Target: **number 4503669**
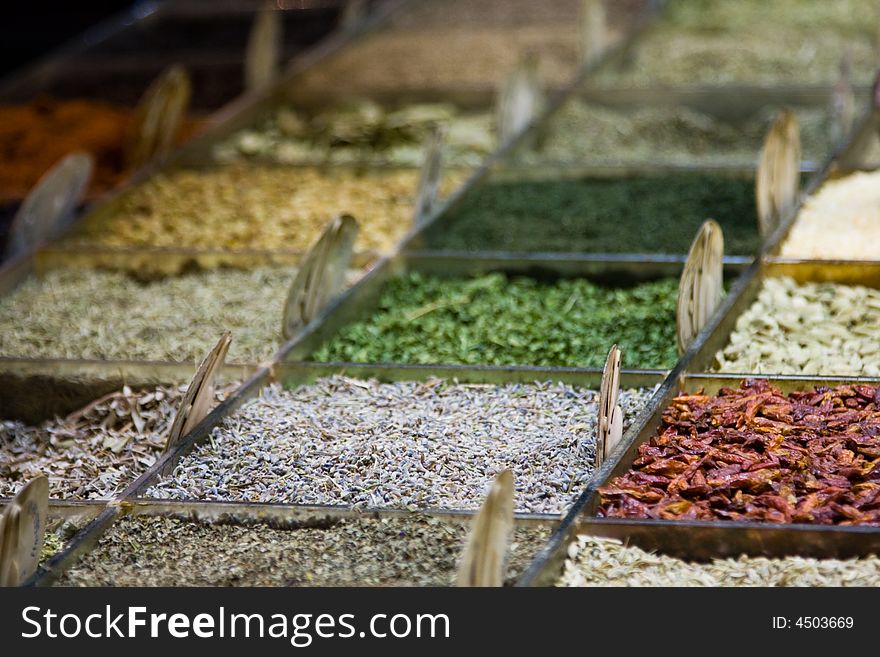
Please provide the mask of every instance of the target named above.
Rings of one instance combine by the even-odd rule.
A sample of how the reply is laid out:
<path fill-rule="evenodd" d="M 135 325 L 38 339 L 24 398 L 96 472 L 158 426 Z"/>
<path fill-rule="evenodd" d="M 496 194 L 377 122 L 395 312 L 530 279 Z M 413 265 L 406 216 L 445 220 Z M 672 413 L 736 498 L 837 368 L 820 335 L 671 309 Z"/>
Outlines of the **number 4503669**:
<path fill-rule="evenodd" d="M 854 619 L 851 617 L 798 617 L 794 624 L 795 627 L 802 629 L 851 629 L 854 625 Z"/>

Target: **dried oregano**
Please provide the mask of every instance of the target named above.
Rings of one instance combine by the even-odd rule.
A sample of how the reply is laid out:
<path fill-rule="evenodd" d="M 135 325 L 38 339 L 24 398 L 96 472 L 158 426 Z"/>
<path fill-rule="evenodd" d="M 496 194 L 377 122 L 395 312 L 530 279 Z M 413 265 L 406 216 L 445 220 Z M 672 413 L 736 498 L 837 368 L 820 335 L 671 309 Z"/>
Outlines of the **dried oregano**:
<path fill-rule="evenodd" d="M 610 346 L 616 342 L 623 352 L 625 368 L 668 368 L 676 362 L 675 315 L 678 280 L 664 279 L 625 288 L 605 287 L 584 279 L 562 279 L 552 283 L 495 273 L 468 279 L 446 279 L 420 273 L 411 273 L 389 283 L 381 297 L 377 311 L 367 319 L 347 325 L 312 356 L 317 361 L 335 361 L 567 366 L 602 367 Z"/>
<path fill-rule="evenodd" d="M 441 518 L 419 514 L 380 518 L 366 514 L 337 520 L 320 518 L 295 529 L 273 529 L 263 525 L 206 524 L 196 521 L 162 517 L 136 516 L 122 519 L 100 539 L 95 549 L 81 558 L 57 583 L 66 586 L 444 586 L 452 583 L 467 531 L 467 524 L 452 523 Z M 508 584 L 516 580 L 549 537 L 549 527 L 520 525 L 515 529 L 508 562 Z"/>

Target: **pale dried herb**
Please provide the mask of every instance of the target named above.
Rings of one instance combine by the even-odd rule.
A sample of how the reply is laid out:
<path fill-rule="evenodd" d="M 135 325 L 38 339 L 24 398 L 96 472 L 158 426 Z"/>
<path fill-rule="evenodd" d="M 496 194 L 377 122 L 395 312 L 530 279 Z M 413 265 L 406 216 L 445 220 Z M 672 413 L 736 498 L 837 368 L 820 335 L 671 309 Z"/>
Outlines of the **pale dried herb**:
<path fill-rule="evenodd" d="M 669 368 L 676 362 L 675 315 L 678 281 L 669 278 L 628 287 L 606 287 L 584 279 L 563 279 L 547 282 L 495 273 L 468 279 L 447 279 L 415 272 L 391 281 L 382 293 L 377 311 L 369 318 L 346 325 L 313 355 L 313 360 L 330 361 L 569 366 L 602 367 L 610 345 L 617 343 L 624 354 L 624 368 Z"/>
<path fill-rule="evenodd" d="M 504 469 L 512 469 L 516 483 L 515 506 L 518 511 L 559 513 L 571 504 L 591 478 L 595 456 L 597 392 L 561 384 L 468 385 L 434 379 L 423 382 L 380 383 L 336 376 L 288 391 L 272 385 L 217 427 L 208 441 L 199 445 L 176 466 L 172 474 L 147 490 L 146 495 L 153 498 L 278 502 L 366 507 L 477 509 L 494 477 Z M 654 392 L 650 389 L 621 391 L 620 400 L 627 428 Z"/>
<path fill-rule="evenodd" d="M 873 556 L 847 560 L 807 558 L 798 556 L 775 558 L 741 556 L 737 558 L 715 559 L 708 563 L 692 562 L 646 551 L 634 546 L 628 546 L 617 540 L 580 535 L 569 546 L 563 573 L 556 586 L 576 587 L 599 586 L 620 586 L 643 587 L 664 586 L 673 587 L 694 586 L 729 587 L 742 586 L 763 587 L 880 586 L 880 559 Z"/>
<path fill-rule="evenodd" d="M 538 144 L 524 144 L 515 154 L 517 163 L 538 165 L 547 162 L 574 162 L 600 164 L 620 164 L 642 163 L 646 160 L 681 165 L 733 165 L 751 167 L 757 163 L 765 134 L 779 108 L 763 107 L 753 115 L 739 116 L 735 122 L 685 107 L 657 107 L 640 105 L 622 110 L 586 103 L 574 97 L 547 121 Z M 801 131 L 803 159 L 820 162 L 831 150 L 829 117 L 826 107 L 796 109 Z"/>
<path fill-rule="evenodd" d="M 285 164 L 350 163 L 420 167 L 424 159 L 424 146 L 434 126 L 443 125 L 445 132 L 443 155 L 445 166 L 477 167 L 494 149 L 495 137 L 492 111 L 464 111 L 449 103 L 429 103 L 406 105 L 392 110 L 368 100 L 361 100 L 323 110 L 313 114 L 286 107 L 277 110 L 254 126 L 238 132 L 214 147 L 214 158 L 224 162 L 252 159 L 271 161 Z"/>
<path fill-rule="evenodd" d="M 158 386 L 135 391 L 127 387 L 99 398 L 64 418 L 48 420 L 37 426 L 30 426 L 18 421 L 0 421 L 0 496 L 11 496 L 26 482 L 40 474 L 48 476 L 51 498 L 104 499 L 112 498 L 154 463 L 163 450 L 166 436 L 176 413 L 182 396 L 186 390 L 185 386 Z M 215 401 L 221 401 L 236 388 L 229 384 L 215 392 Z"/>
<path fill-rule="evenodd" d="M 854 79 L 863 84 L 869 82 L 876 69 L 876 26 L 878 19 L 877 4 L 871 0 L 776 0 L 769 2 L 761 0 L 673 0 L 665 9 L 655 28 L 638 41 L 631 56 L 618 68 L 607 68 L 599 77 L 600 82 L 639 86 L 750 83 L 832 84 L 837 79 L 839 62 L 844 51 L 850 51 Z"/>
<path fill-rule="evenodd" d="M 160 360 L 194 363 L 204 357 L 225 330 L 232 331 L 232 342 L 227 360 L 231 362 L 256 362 L 270 357 L 281 344 L 281 318 L 287 292 L 297 270 L 291 268 L 264 268 L 247 271 L 228 269 L 190 272 L 177 276 L 142 282 L 127 273 L 95 270 L 59 269 L 50 271 L 42 277 L 31 277 L 10 294 L 0 298 L 0 355 L 13 357 Z"/>
<path fill-rule="evenodd" d="M 421 514 L 377 518 L 369 514 L 337 519 L 321 518 L 294 529 L 272 529 L 262 525 L 209 524 L 172 518 L 139 516 L 123 518 L 101 537 L 95 550 L 85 554 L 56 584 L 66 586 L 444 586 L 454 582 L 457 562 L 466 538 L 467 525 Z M 551 534 L 549 527 L 520 525 L 515 530 L 510 552 L 507 583 L 511 585 Z"/>

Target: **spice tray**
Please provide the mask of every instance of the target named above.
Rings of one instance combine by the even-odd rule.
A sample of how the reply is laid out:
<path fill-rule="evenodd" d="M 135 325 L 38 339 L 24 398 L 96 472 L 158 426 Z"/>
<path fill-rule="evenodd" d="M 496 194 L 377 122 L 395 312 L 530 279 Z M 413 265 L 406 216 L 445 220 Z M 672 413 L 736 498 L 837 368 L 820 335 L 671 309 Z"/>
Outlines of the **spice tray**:
<path fill-rule="evenodd" d="M 386 508 L 474 510 L 495 473 L 488 470 L 525 467 L 531 459 L 528 452 L 542 446 L 549 456 L 535 467 L 547 469 L 540 495 L 517 497 L 517 509 L 558 516 L 579 488 L 578 483 L 548 480 L 561 477 L 555 466 L 584 470 L 564 473 L 585 481 L 590 473 L 577 463 L 589 459 L 594 432 L 590 430 L 601 371 L 575 368 L 384 366 L 348 364 L 283 363 L 256 373 L 212 420 L 196 430 L 129 490 L 133 496 L 166 499 L 287 502 L 292 499 L 321 500 L 321 505 L 374 510 Z M 333 489 L 312 490 L 317 486 L 306 473 L 323 470 L 329 462 L 356 459 L 358 454 L 368 454 L 375 486 L 383 495 L 373 498 L 369 482 L 341 470 Z M 663 371 L 623 371 L 620 384 L 624 390 L 637 389 L 629 404 L 626 425 L 638 424 L 638 413 L 663 378 Z M 246 472 L 233 473 L 247 463 L 282 464 L 298 451 L 301 456 L 287 469 L 287 479 L 266 490 L 277 478 L 273 468 L 248 467 Z M 423 452 L 422 463 L 405 466 L 422 473 L 416 485 L 409 481 L 410 474 L 384 472 Z M 206 479 L 229 480 L 229 486 L 205 488 L 189 474 L 203 468 Z M 444 456 L 446 475 L 422 467 L 453 445 L 456 449 Z M 337 452 L 333 446 L 308 451 L 329 436 L 343 448 Z M 381 443 L 393 438 L 403 451 L 382 451 Z M 252 409 L 233 417 L 228 414 L 248 404 Z M 289 470 L 299 471 L 304 478 L 298 485 Z M 181 462 L 198 447 L 198 453 L 183 466 Z M 465 409 L 483 404 L 482 414 Z M 514 410 L 518 417 L 505 417 L 504 410 Z M 264 459 L 253 456 L 254 449 L 263 450 Z M 413 491 L 397 491 L 403 485 L 414 486 Z"/>
<path fill-rule="evenodd" d="M 437 215 L 403 246 L 409 252 L 469 255 L 479 258 L 481 252 L 504 251 L 510 257 L 542 254 L 575 259 L 581 257 L 599 258 L 677 256 L 685 253 L 703 220 L 714 218 L 725 232 L 725 258 L 730 264 L 744 264 L 761 248 L 754 198 L 754 168 L 716 169 L 699 166 L 669 166 L 646 162 L 632 166 L 576 166 L 565 170 L 553 167 L 509 168 L 501 163 L 473 184 L 462 189 Z M 649 209 L 630 204 L 634 197 L 642 198 Z"/>
<path fill-rule="evenodd" d="M 600 371 L 571 368 L 446 367 L 303 363 L 278 363 L 272 368 L 261 368 L 173 449 L 128 487 L 77 538 L 67 551 L 53 559 L 49 578 L 38 575 L 38 583 L 47 583 L 92 548 L 99 537 L 126 513 L 163 514 L 224 521 L 254 522 L 283 527 L 330 517 L 389 517 L 406 516 L 407 512 L 400 509 L 353 508 L 345 505 L 297 505 L 278 503 L 244 503 L 189 500 L 143 499 L 144 492 L 163 478 L 171 475 L 183 459 L 194 450 L 211 442 L 212 431 L 228 416 L 234 413 L 268 386 L 277 384 L 289 389 L 333 376 L 346 376 L 362 381 L 373 379 L 380 382 L 411 381 L 429 382 L 438 377 L 461 384 L 527 384 L 537 381 L 548 381 L 597 390 L 601 377 Z M 664 373 L 657 371 L 624 372 L 621 376 L 621 388 L 653 388 L 663 379 Z M 536 523 L 547 528 L 546 538 L 559 521 L 559 514 L 518 514 L 518 522 Z M 472 512 L 453 509 L 428 509 L 417 513 L 432 517 L 457 519 L 464 523 Z"/>
<path fill-rule="evenodd" d="M 610 285 L 622 288 L 663 279 L 677 278 L 681 272 L 683 260 L 677 256 L 629 257 L 625 255 L 609 258 L 586 255 L 570 257 L 554 255 L 480 254 L 482 256 L 402 253 L 380 261 L 360 282 L 328 306 L 323 314 L 306 326 L 284 346 L 282 358 L 287 361 L 316 360 L 312 357 L 316 350 L 350 324 L 367 319 L 379 308 L 379 300 L 386 286 L 416 274 L 441 279 L 462 279 L 490 273 L 499 273 L 515 277 L 524 277 L 541 282 L 579 278 L 600 285 Z M 746 266 L 741 261 L 725 264 L 727 279 L 735 278 Z M 604 362 L 605 350 L 603 345 L 600 361 Z M 674 318 L 672 318 L 673 338 L 674 343 Z M 628 364 L 624 353 L 624 368 Z M 657 367 L 656 363 L 645 367 Z"/>
<path fill-rule="evenodd" d="M 631 88 L 595 87 L 594 76 L 583 77 L 566 95 L 565 101 L 548 114 L 531 139 L 523 140 L 505 161 L 506 175 L 516 176 L 520 170 L 545 169 L 558 175 L 590 176 L 603 167 L 629 167 L 638 173 L 647 164 L 673 169 L 700 166 L 708 171 L 753 169 L 757 162 L 765 134 L 777 112 L 788 107 L 799 117 L 802 145 L 802 171 L 813 171 L 821 167 L 825 158 L 840 145 L 830 131 L 834 120 L 828 110 L 834 90 L 829 86 L 773 86 L 751 85 Z M 863 88 L 855 92 L 855 107 L 861 108 L 870 96 Z M 610 56 L 599 71 L 612 64 Z"/>
<path fill-rule="evenodd" d="M 227 362 L 255 365 L 270 360 L 282 342 L 281 331 L 284 302 L 302 254 L 253 252 L 195 252 L 184 249 L 150 250 L 39 252 L 8 265 L 0 276 L 0 293 L 10 305 L 8 320 L 18 322 L 16 332 L 7 334 L 9 340 L 21 338 L 26 342 L 7 345 L 0 369 L 24 375 L 68 376 L 68 367 L 74 372 L 84 371 L 111 380 L 150 380 L 187 371 L 182 381 L 190 379 L 195 367 L 225 330 L 231 330 L 243 351 L 237 356 L 233 346 Z M 349 285 L 374 265 L 375 259 L 357 256 L 349 273 Z M 19 302 L 26 304 L 28 313 L 45 313 L 43 320 L 29 327 L 15 318 Z M 64 341 L 69 347 L 74 335 L 81 342 L 72 351 L 52 337 L 52 325 L 58 332 L 73 331 Z M 26 331 L 49 331 L 50 344 L 36 345 Z M 136 342 L 147 351 L 132 351 L 127 331 L 146 331 Z M 51 299 L 52 290 L 68 289 L 58 304 Z M 168 306 L 168 312 L 155 311 L 160 303 Z M 226 298 L 226 306 L 214 306 L 220 298 Z M 83 305 L 77 312 L 69 304 Z M 129 305 L 139 299 L 140 305 Z"/>
<path fill-rule="evenodd" d="M 108 508 L 60 552 L 52 556 L 30 581 L 31 586 L 104 584 L 107 577 L 122 585 L 162 583 L 179 560 L 167 558 L 170 550 L 179 551 L 181 565 L 193 558 L 200 564 L 193 572 L 208 573 L 207 579 L 177 581 L 177 585 L 244 585 L 267 584 L 292 586 L 327 585 L 451 585 L 471 514 L 461 513 L 354 512 L 338 509 L 296 507 L 285 505 L 150 502 L 141 501 L 121 503 Z M 510 562 L 511 575 L 521 573 L 541 540 L 548 535 L 557 521 L 546 517 L 516 514 L 514 535 L 518 541 Z M 159 543 L 147 533 L 171 526 L 174 530 Z M 220 576 L 228 561 L 237 563 L 231 576 Z M 113 578 L 137 573 L 142 581 Z M 134 569 L 131 564 L 140 558 L 149 560 Z M 285 546 L 279 553 L 271 548 L 280 542 Z M 92 577 L 95 569 L 103 571 L 97 580 Z M 343 531 L 344 544 L 340 547 L 338 533 Z M 267 564 L 263 554 L 273 551 Z M 115 567 L 120 569 L 114 573 L 104 570 Z M 269 581 L 254 577 L 275 577 Z"/>
<path fill-rule="evenodd" d="M 782 277 L 792 278 L 796 283 L 832 283 L 863 286 L 870 288 L 880 288 L 880 262 L 793 261 L 766 259 L 752 264 L 740 280 L 737 295 L 732 294 L 725 301 L 726 308 L 719 322 L 700 345 L 688 367 L 690 372 L 711 372 L 717 366 L 716 355 L 728 345 L 739 318 L 756 300 L 766 280 Z M 729 374 L 755 375 L 752 370 Z M 775 374 L 767 370 L 765 374 Z"/>
<path fill-rule="evenodd" d="M 702 390 L 707 394 L 713 394 L 723 387 L 738 387 L 743 377 L 739 376 L 704 374 L 683 374 L 666 379 L 644 414 L 645 422 L 625 436 L 621 444 L 599 470 L 567 515 L 544 550 L 531 565 L 521 582 L 525 585 L 548 585 L 558 579 L 569 544 L 577 534 L 617 539 L 646 550 L 693 561 L 707 561 L 714 558 L 735 558 L 742 555 L 774 557 L 795 556 L 842 559 L 880 554 L 880 531 L 878 527 L 771 523 L 767 522 L 651 520 L 596 517 L 599 500 L 598 489 L 630 468 L 640 446 L 651 438 L 660 424 L 662 413 L 680 391 L 692 393 Z M 785 393 L 811 390 L 817 386 L 830 386 L 853 383 L 880 384 L 878 378 L 771 376 L 766 378 Z"/>

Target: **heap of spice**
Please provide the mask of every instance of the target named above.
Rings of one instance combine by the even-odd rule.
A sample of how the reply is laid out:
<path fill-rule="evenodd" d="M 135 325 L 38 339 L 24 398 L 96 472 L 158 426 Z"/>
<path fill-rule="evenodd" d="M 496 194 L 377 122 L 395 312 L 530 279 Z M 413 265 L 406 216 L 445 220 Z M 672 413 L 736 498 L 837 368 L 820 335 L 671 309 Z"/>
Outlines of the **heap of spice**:
<path fill-rule="evenodd" d="M 417 170 L 382 171 L 366 173 L 353 170 L 330 170 L 233 165 L 205 171 L 183 170 L 159 175 L 124 196 L 114 212 L 92 215 L 64 244 L 77 247 L 108 246 L 186 247 L 224 249 L 305 250 L 315 241 L 333 217 L 343 213 L 352 214 L 360 225 L 356 250 L 388 252 L 411 227 L 419 175 Z M 461 174 L 450 171 L 445 183 L 447 189 L 461 180 Z"/>
<path fill-rule="evenodd" d="M 381 517 L 365 514 L 339 518 L 318 517 L 290 529 L 276 529 L 261 525 L 210 524 L 167 517 L 129 516 L 117 522 L 99 541 L 97 547 L 83 557 L 56 582 L 63 586 L 445 586 L 454 583 L 457 565 L 467 536 L 467 524 L 421 514 L 405 514 Z M 514 531 L 508 562 L 507 583 L 512 584 L 547 540 L 551 532 L 547 526 L 518 524 Z"/>
<path fill-rule="evenodd" d="M 831 283 L 799 283 L 787 277 L 765 279 L 756 301 L 738 318 L 727 346 L 716 354 L 716 369 L 722 372 L 737 373 L 847 375 L 880 376 L 880 291 L 869 287 Z"/>
<path fill-rule="evenodd" d="M 735 123 L 685 107 L 644 106 L 623 111 L 592 104 L 573 98 L 548 120 L 538 141 L 524 144 L 516 153 L 517 160 L 524 164 L 540 164 L 544 162 L 640 163 L 646 160 L 684 165 L 725 165 L 754 166 L 758 159 L 766 133 L 777 112 L 774 108 L 764 107 L 754 116 Z M 803 160 L 821 161 L 831 149 L 830 124 L 827 111 L 821 108 L 800 108 L 796 111 L 801 131 Z"/>
<path fill-rule="evenodd" d="M 127 387 L 99 398 L 64 418 L 49 420 L 37 426 L 28 426 L 18 421 L 0 421 L 0 496 L 12 496 L 22 484 L 41 474 L 48 476 L 51 498 L 111 499 L 154 463 L 163 449 L 166 437 L 185 390 L 185 386 L 159 386 L 135 391 Z M 217 390 L 216 401 L 222 401 L 236 386 L 231 385 Z"/>
<path fill-rule="evenodd" d="M 430 364 L 475 364 L 603 367 L 610 344 L 618 344 L 625 356 L 625 368 L 669 368 L 676 362 L 675 317 L 678 280 L 664 279 L 626 287 L 606 287 L 584 279 L 560 279 L 552 283 L 495 273 L 471 278 L 449 279 L 413 272 L 391 281 L 382 292 L 377 311 L 368 319 L 347 324 L 312 356 L 316 361 L 392 362 Z"/>
<path fill-rule="evenodd" d="M 784 394 L 765 380 L 746 380 L 738 389 L 722 388 L 717 395 L 679 394 L 664 412 L 661 424 L 651 441 L 640 445 L 631 469 L 600 488 L 600 517 L 684 520 L 716 520 L 849 525 L 880 525 L 880 486 L 873 466 L 880 455 L 880 386 L 852 384 Z"/>
<path fill-rule="evenodd" d="M 0 202 L 24 198 L 40 178 L 63 157 L 74 151 L 86 151 L 94 157 L 95 163 L 89 193 L 95 195 L 108 191 L 120 183 L 125 175 L 124 152 L 127 137 L 134 115 L 131 109 L 99 101 L 83 100 L 57 100 L 49 98 L 40 98 L 26 105 L 0 105 Z M 195 123 L 184 126 L 182 138 L 189 136 L 197 129 Z"/>
<path fill-rule="evenodd" d="M 358 508 L 451 509 L 477 509 L 497 473 L 510 468 L 516 480 L 515 509 L 526 512 L 561 513 L 572 503 L 593 473 L 597 396 L 595 391 L 558 384 L 465 385 L 433 379 L 423 382 L 378 383 L 336 376 L 288 391 L 272 385 L 216 428 L 209 439 L 183 458 L 170 476 L 147 490 L 147 496 L 157 498 L 297 503 L 312 505 L 344 505 Z M 653 393 L 652 389 L 621 391 L 620 400 L 627 428 Z"/>
<path fill-rule="evenodd" d="M 609 179 L 492 182 L 475 187 L 448 214 L 429 229 L 425 237 L 430 248 L 458 250 L 491 250 L 612 253 L 633 252 L 678 254 L 686 253 L 698 228 L 708 217 L 717 220 L 724 230 L 725 252 L 735 254 L 753 254 L 760 248 L 760 237 L 757 230 L 754 185 L 751 180 L 721 176 L 677 174 Z"/>
<path fill-rule="evenodd" d="M 840 59 L 846 51 L 850 55 L 853 78 L 867 84 L 876 70 L 876 24 L 878 17 L 876 3 L 871 0 L 779 0 L 769 3 L 759 0 L 674 0 L 664 11 L 661 18 L 635 45 L 630 56 L 617 67 L 607 67 L 598 78 L 601 82 L 633 86 L 750 83 L 832 84 L 838 79 Z"/>
<path fill-rule="evenodd" d="M 496 88 L 505 74 L 519 64 L 525 54 L 532 53 L 539 57 L 539 76 L 549 87 L 565 86 L 577 74 L 580 61 L 580 30 L 583 2 L 579 0 L 480 0 L 445 0 L 439 6 L 429 2 L 414 3 L 390 18 L 390 28 L 361 39 L 345 48 L 329 61 L 311 69 L 297 81 L 297 89 L 305 91 L 337 90 L 340 80 L 346 80 L 346 90 L 357 94 L 377 90 L 393 92 L 430 88 L 458 90 L 483 90 Z M 614 47 L 626 36 L 634 19 L 648 3 L 644 0 L 609 0 L 604 3 L 607 27 L 603 36 L 605 47 Z"/>
<path fill-rule="evenodd" d="M 289 287 L 295 275 L 295 268 L 259 268 L 251 271 L 228 269 L 190 272 L 182 275 L 143 282 L 123 272 L 70 269 L 51 270 L 40 278 L 32 277 L 10 294 L 0 298 L 0 355 L 12 357 L 108 359 L 195 362 L 203 358 L 224 331 L 232 331 L 232 341 L 227 358 L 228 362 L 258 362 L 271 356 L 281 344 L 282 313 Z"/>
<path fill-rule="evenodd" d="M 697 563 L 648 552 L 637 547 L 624 545 L 619 540 L 580 535 L 569 546 L 563 573 L 556 586 L 571 587 L 614 586 L 645 587 L 665 586 L 670 587 L 692 586 L 729 587 L 740 586 L 761 587 L 880 586 L 880 560 L 875 557 L 845 560 L 804 558 L 795 556 L 782 558 L 748 557 L 744 555 L 736 559 L 714 559 L 708 563 Z"/>
<path fill-rule="evenodd" d="M 494 148 L 495 138 L 492 113 L 487 111 L 465 112 L 448 103 L 414 104 L 391 110 L 370 101 L 360 101 L 320 111 L 312 115 L 287 107 L 278 110 L 253 127 L 239 131 L 214 148 L 215 159 L 225 162 L 252 159 L 289 164 L 325 163 L 334 164 L 350 163 L 401 166 L 421 166 L 425 156 L 424 147 L 433 127 L 439 125 L 445 128 L 443 161 L 446 166 L 477 167 Z"/>
<path fill-rule="evenodd" d="M 812 196 L 805 201 L 789 234 L 781 249 L 780 255 L 789 258 L 855 260 L 878 260 L 877 246 L 880 235 L 880 171 L 853 174 L 827 182 Z"/>
<path fill-rule="evenodd" d="M 576 26 L 548 23 L 515 27 L 490 27 L 428 28 L 379 33 L 364 38 L 344 49 L 326 63 L 313 68 L 297 79 L 297 89 L 306 94 L 338 88 L 339 80 L 345 80 L 348 92 L 365 95 L 375 92 L 399 92 L 422 89 L 461 89 L 494 90 L 501 82 L 505 73 L 514 69 L 528 52 L 539 55 L 539 75 L 544 83 L 557 87 L 567 84 L 576 72 L 578 63 L 578 44 Z"/>

